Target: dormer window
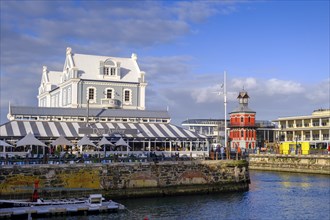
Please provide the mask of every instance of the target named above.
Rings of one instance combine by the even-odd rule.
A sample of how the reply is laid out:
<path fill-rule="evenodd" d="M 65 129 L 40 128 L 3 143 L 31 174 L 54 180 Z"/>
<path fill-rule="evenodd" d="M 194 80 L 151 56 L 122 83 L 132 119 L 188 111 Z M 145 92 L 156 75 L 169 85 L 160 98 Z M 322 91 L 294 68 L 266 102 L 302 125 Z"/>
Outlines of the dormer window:
<path fill-rule="evenodd" d="M 104 67 L 104 72 L 103 70 L 104 74 L 104 75 L 109 76 L 115 76 L 116 74 L 116 69 L 112 67 Z"/>
<path fill-rule="evenodd" d="M 104 61 L 100 61 L 100 75 L 102 75 L 104 77 L 111 77 L 113 79 L 120 79 L 120 62 L 116 62 L 110 59 L 108 59 Z"/>

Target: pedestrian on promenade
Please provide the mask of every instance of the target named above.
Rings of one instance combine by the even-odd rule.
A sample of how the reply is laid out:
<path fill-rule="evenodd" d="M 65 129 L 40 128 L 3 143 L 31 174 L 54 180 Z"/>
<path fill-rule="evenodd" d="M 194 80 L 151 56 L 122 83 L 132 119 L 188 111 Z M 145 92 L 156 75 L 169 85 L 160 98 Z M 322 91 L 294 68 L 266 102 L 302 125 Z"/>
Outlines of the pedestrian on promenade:
<path fill-rule="evenodd" d="M 229 145 L 226 147 L 226 155 L 228 160 L 231 159 L 231 149 Z"/>
<path fill-rule="evenodd" d="M 237 146 L 236 149 L 236 160 L 242 159 L 241 158 L 241 150 L 240 146 Z"/>
<path fill-rule="evenodd" d="M 221 146 L 221 150 L 220 148 L 221 154 L 221 160 L 224 160 L 225 158 L 225 151 L 224 146 Z"/>

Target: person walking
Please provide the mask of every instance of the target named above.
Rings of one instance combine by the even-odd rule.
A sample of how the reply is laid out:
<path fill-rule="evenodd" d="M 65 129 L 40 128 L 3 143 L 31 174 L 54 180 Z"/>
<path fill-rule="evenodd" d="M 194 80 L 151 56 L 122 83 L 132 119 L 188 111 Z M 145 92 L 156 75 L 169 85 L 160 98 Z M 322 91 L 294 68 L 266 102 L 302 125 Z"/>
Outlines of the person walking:
<path fill-rule="evenodd" d="M 224 146 L 221 146 L 220 152 L 221 154 L 221 160 L 224 160 L 225 158 L 225 151 Z"/>
<path fill-rule="evenodd" d="M 241 159 L 242 157 L 242 152 L 240 146 L 238 146 L 237 149 L 237 159 Z"/>

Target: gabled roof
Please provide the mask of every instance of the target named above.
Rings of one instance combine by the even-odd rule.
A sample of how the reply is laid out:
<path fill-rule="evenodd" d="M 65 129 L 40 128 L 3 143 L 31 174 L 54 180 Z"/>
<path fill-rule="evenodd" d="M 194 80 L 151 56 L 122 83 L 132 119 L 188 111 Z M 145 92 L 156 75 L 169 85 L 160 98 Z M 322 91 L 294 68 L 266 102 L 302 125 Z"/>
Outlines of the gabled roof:
<path fill-rule="evenodd" d="M 47 74 L 49 82 L 53 85 L 56 85 L 60 84 L 61 80 L 60 81 L 62 72 L 56 71 L 49 71 Z"/>
<path fill-rule="evenodd" d="M 72 54 L 72 57 L 75 65 L 78 69 L 78 73 L 79 73 L 81 79 L 86 79 L 93 80 L 98 79 L 97 76 L 99 75 L 100 63 L 102 60 L 103 62 L 109 59 L 115 62 L 120 62 L 121 74 L 121 81 L 124 82 L 133 82 L 138 83 L 139 81 L 140 74 L 140 70 L 135 60 L 131 58 L 124 58 L 104 56 L 89 55 L 81 54 Z"/>

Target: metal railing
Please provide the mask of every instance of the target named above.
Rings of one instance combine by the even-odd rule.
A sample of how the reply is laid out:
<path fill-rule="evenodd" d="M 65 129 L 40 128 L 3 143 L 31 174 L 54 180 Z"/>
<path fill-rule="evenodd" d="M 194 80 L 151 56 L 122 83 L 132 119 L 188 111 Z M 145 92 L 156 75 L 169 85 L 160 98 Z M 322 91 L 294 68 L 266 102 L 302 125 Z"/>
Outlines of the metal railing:
<path fill-rule="evenodd" d="M 26 157 L 17 155 L 12 157 L 0 157 L 0 165 L 26 165 L 49 164 L 78 164 L 85 163 L 83 164 L 100 163 L 106 164 L 111 163 L 123 163 L 146 162 L 153 162 L 157 163 L 163 161 L 181 161 L 204 160 L 236 160 L 245 159 L 248 155 L 245 151 L 240 154 L 235 152 L 231 152 L 227 158 L 227 154 L 222 154 L 219 152 L 213 152 L 194 155 L 192 154 L 184 154 L 176 152 L 171 154 L 158 151 L 154 151 L 137 154 L 128 152 L 105 154 L 101 152 L 97 154 L 86 154 L 78 155 L 67 153 L 61 156 L 55 155 L 40 155 L 36 157 Z"/>

